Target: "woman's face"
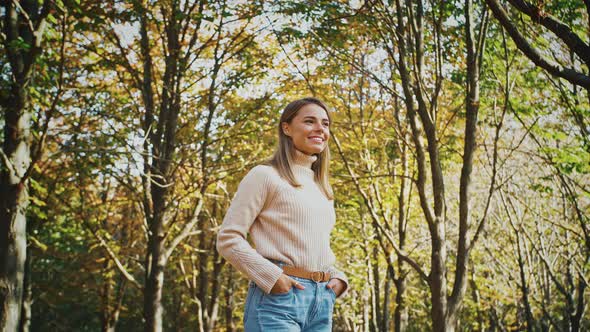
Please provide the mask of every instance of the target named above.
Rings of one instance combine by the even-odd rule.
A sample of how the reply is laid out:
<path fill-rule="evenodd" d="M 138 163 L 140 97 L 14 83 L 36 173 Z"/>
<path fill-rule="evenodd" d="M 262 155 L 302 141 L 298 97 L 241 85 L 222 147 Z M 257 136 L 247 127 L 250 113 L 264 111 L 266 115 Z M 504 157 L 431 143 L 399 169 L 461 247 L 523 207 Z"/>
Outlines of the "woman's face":
<path fill-rule="evenodd" d="M 283 131 L 286 135 L 291 137 L 295 148 L 304 153 L 309 155 L 319 153 L 323 151 L 327 145 L 330 135 L 329 129 L 330 123 L 326 112 L 323 108 L 316 104 L 307 104 L 300 109 L 290 123 L 284 122 L 282 124 Z"/>

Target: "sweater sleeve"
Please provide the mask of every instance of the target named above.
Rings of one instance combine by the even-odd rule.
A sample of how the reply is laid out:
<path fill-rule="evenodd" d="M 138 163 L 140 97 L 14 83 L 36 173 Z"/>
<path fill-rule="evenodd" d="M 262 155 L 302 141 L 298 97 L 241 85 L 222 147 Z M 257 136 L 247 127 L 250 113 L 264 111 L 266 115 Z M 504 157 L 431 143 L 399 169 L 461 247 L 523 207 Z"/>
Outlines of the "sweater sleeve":
<path fill-rule="evenodd" d="M 337 297 L 340 298 L 348 294 L 349 288 L 349 282 L 344 272 L 340 271 L 336 267 L 332 266 L 327 270 L 329 271 L 331 275 L 331 279 L 337 278 L 338 279 L 342 280 L 345 284 L 345 288 L 343 292 Z"/>
<path fill-rule="evenodd" d="M 269 294 L 275 283 L 283 273 L 282 269 L 262 256 L 250 245 L 246 239 L 248 231 L 267 201 L 271 198 L 275 190 L 271 181 L 268 166 L 258 165 L 251 169 L 241 181 L 226 213 L 217 236 L 217 250 L 229 263 L 257 284 L 265 293 Z"/>

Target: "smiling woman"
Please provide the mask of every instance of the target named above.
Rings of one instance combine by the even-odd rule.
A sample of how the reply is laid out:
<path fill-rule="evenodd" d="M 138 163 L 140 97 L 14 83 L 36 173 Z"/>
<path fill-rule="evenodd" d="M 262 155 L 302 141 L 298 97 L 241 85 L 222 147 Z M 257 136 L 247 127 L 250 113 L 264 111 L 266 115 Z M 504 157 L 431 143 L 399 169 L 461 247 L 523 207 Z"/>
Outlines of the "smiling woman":
<path fill-rule="evenodd" d="M 330 156 L 328 146 L 330 135 L 330 118 L 327 106 L 317 98 L 304 98 L 292 102 L 285 107 L 278 124 L 279 145 L 272 158 L 250 170 L 241 182 L 226 214 L 217 237 L 217 249 L 232 265 L 251 280 L 244 310 L 244 331 L 331 331 L 333 310 L 336 299 L 348 292 L 348 282 L 345 274 L 334 267 L 336 259 L 330 247 L 330 234 L 335 224 L 334 198 L 328 178 Z M 254 250 L 246 239 L 249 233 L 255 245 Z"/>

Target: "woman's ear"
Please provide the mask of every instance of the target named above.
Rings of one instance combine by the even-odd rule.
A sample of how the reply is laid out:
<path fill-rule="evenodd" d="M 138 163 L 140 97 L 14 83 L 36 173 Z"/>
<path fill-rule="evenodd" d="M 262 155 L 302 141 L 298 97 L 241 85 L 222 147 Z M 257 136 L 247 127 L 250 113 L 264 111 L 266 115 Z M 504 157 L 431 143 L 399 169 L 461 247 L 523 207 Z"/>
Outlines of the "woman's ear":
<path fill-rule="evenodd" d="M 286 136 L 290 136 L 289 133 L 289 124 L 286 122 L 284 122 L 281 124 L 283 132 Z"/>

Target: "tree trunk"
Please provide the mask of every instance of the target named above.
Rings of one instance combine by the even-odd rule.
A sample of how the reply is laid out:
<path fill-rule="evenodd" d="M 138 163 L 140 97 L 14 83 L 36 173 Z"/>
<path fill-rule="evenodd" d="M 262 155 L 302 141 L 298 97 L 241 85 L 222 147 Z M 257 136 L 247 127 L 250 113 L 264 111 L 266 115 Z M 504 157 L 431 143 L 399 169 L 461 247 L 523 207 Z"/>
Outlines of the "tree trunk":
<path fill-rule="evenodd" d="M 208 304 L 207 292 L 209 281 L 209 277 L 208 260 L 210 256 L 210 251 L 206 249 L 199 253 L 198 266 L 198 273 L 199 277 L 198 290 L 196 295 L 200 304 L 198 308 L 201 312 L 198 314 L 204 319 L 199 323 L 203 325 L 198 327 L 197 331 L 205 331 L 209 321 Z M 199 236 L 199 243 L 205 248 L 207 234 L 204 230 Z M 199 224 L 198 229 L 204 229 L 204 218 L 199 215 Z"/>
<path fill-rule="evenodd" d="M 525 265 L 525 260 L 522 255 L 522 247 L 520 235 L 518 229 L 511 221 L 511 225 L 514 231 L 516 237 L 517 253 L 517 259 L 519 270 L 520 284 L 519 286 L 521 290 L 522 294 L 522 299 L 524 307 L 526 320 L 527 330 L 529 332 L 533 331 L 534 326 L 534 322 L 529 299 L 529 289 L 527 280 L 526 276 Z"/>
<path fill-rule="evenodd" d="M 390 319 L 390 297 L 392 296 L 391 292 L 392 284 L 394 283 L 394 279 L 395 275 L 392 273 L 392 269 L 389 265 L 386 272 L 386 278 L 384 288 L 384 296 L 382 313 L 381 330 L 384 331 L 389 331 Z"/>
<path fill-rule="evenodd" d="M 405 303 L 405 293 L 407 286 L 407 272 L 402 258 L 398 255 L 397 263 L 398 269 L 398 276 L 395 280 L 396 292 L 396 299 L 395 297 L 396 306 L 394 316 L 395 332 L 402 332 L 406 330 L 408 323 L 408 310 Z M 399 246 L 401 250 L 405 250 L 406 238 L 406 225 L 407 221 L 406 208 L 406 189 L 408 182 L 409 174 L 407 149 L 409 148 L 407 144 L 402 144 L 401 155 L 402 175 L 400 189 L 398 196 L 398 232 Z M 396 120 L 401 129 L 402 123 L 399 118 L 399 114 L 396 114 Z M 392 277 L 394 273 L 393 266 L 390 266 Z M 398 108 L 398 100 L 396 97 L 396 111 Z M 409 139 L 406 134 L 406 141 Z"/>
<path fill-rule="evenodd" d="M 118 321 L 127 283 L 127 279 L 123 276 L 119 276 L 119 281 L 113 286 L 113 276 L 105 278 L 101 296 L 102 300 L 101 331 L 106 332 L 114 332 Z M 110 275 L 114 268 L 112 263 L 109 259 L 105 264 L 103 272 L 104 275 Z"/>
<path fill-rule="evenodd" d="M 211 299 L 209 303 L 208 314 L 209 320 L 207 326 L 207 331 L 210 332 L 214 331 L 215 329 L 218 317 L 220 299 L 221 271 L 223 264 L 221 259 L 217 250 L 213 250 L 213 258 L 214 264 L 213 275 L 214 277 L 212 281 L 211 292 L 210 297 Z M 214 244 L 215 238 L 213 238 L 213 242 L 210 246 L 210 248 L 214 248 Z M 214 214 L 216 209 L 214 204 Z"/>
<path fill-rule="evenodd" d="M 578 295 L 576 306 L 573 313 L 570 314 L 570 318 L 572 329 L 572 331 L 577 332 L 581 330 L 582 322 L 582 317 L 584 316 L 584 312 L 586 307 L 586 302 L 584 298 L 585 290 L 587 287 L 587 285 L 581 274 L 580 274 L 577 287 L 577 297 Z"/>
<path fill-rule="evenodd" d="M 395 281 L 396 289 L 397 291 L 395 301 L 396 301 L 395 318 L 395 332 L 402 332 L 406 330 L 408 323 L 408 311 L 405 302 L 404 294 L 407 287 L 407 283 L 405 275 L 400 275 Z"/>
<path fill-rule="evenodd" d="M 144 306 L 145 332 L 161 332 L 163 327 L 163 315 L 162 296 L 164 280 L 164 271 L 166 266 L 166 262 L 164 242 L 164 207 L 166 203 L 167 190 L 165 186 L 153 185 L 152 190 L 154 217 L 150 225 L 148 236 L 148 247 L 145 264 L 146 268 L 144 296 Z"/>
<path fill-rule="evenodd" d="M 167 53 L 165 59 L 165 69 L 162 82 L 161 102 L 159 106 L 159 117 L 156 125 L 153 116 L 153 98 L 151 85 L 154 81 L 151 71 L 147 71 L 146 66 L 150 64 L 148 31 L 147 4 L 143 2 L 140 7 L 141 15 L 141 27 L 142 51 L 144 58 L 144 72 L 142 92 L 146 108 L 144 123 L 148 129 L 152 124 L 157 128 L 150 137 L 152 161 L 148 177 L 159 180 L 150 183 L 151 205 L 148 199 L 144 199 L 144 208 L 146 212 L 148 223 L 148 245 L 145 264 L 146 270 L 145 276 L 144 305 L 145 331 L 155 332 L 163 330 L 163 313 L 162 296 L 164 281 L 164 273 L 169 255 L 165 240 L 167 230 L 165 225 L 169 211 L 169 203 L 173 180 L 169 170 L 174 158 L 176 147 L 177 123 L 180 110 L 180 97 L 178 87 L 182 75 L 179 71 L 179 59 L 180 55 L 179 34 L 180 25 L 177 7 L 165 8 L 170 11 L 170 24 L 166 25 L 167 45 Z M 154 213 L 150 217 L 149 212 Z"/>
<path fill-rule="evenodd" d="M 146 260 L 146 271 L 144 295 L 144 306 L 145 332 L 161 332 L 163 327 L 163 316 L 162 295 L 164 280 L 164 271 L 166 264 L 164 257 L 163 237 L 164 238 L 162 222 L 153 222 L 150 228 L 150 234 L 148 242 L 148 250 Z M 154 211 L 159 211 L 155 206 Z M 154 196 L 154 203 L 157 201 Z"/>
<path fill-rule="evenodd" d="M 111 324 L 103 326 L 103 332 L 114 332 L 116 331 L 115 327 L 117 326 L 113 325 L 109 325 Z"/>
<path fill-rule="evenodd" d="M 470 253 L 473 244 L 477 239 L 477 234 L 470 242 L 469 235 L 469 230 L 472 224 L 471 219 L 471 207 L 470 203 L 471 193 L 471 176 L 473 165 L 473 158 L 477 145 L 477 126 L 480 100 L 479 96 L 480 84 L 480 65 L 485 39 L 485 32 L 487 28 L 487 19 L 485 13 L 480 22 L 479 41 L 474 33 L 475 25 L 473 14 L 473 5 L 472 0 L 465 0 L 465 37 L 467 68 L 466 76 L 467 80 L 465 97 L 466 115 L 464 134 L 464 144 L 459 193 L 459 240 L 457 245 L 454 282 L 451 295 L 447 298 L 446 326 L 447 330 L 454 330 L 458 324 L 458 316 L 460 312 L 467 288 Z M 485 222 L 485 218 L 478 223 Z M 476 229 L 481 229 L 478 224 Z M 438 234 L 444 235 L 444 231 Z"/>
<path fill-rule="evenodd" d="M 31 273 L 31 263 L 32 257 L 30 252 L 27 248 L 27 255 L 25 265 L 25 271 L 23 289 L 23 296 L 19 332 L 29 332 L 31 326 L 32 310 L 32 303 L 33 301 L 32 296 Z"/>
<path fill-rule="evenodd" d="M 236 327 L 233 321 L 233 312 L 235 308 L 234 303 L 234 296 L 236 283 L 233 274 L 233 268 L 229 268 L 227 274 L 227 287 L 225 291 L 226 306 L 225 307 L 225 314 L 226 332 L 236 332 Z"/>
<path fill-rule="evenodd" d="M 3 144 L 0 150 L 0 320 L 0 330 L 8 332 L 17 331 L 20 323 L 23 297 L 26 256 L 26 215 L 28 204 L 28 181 L 32 160 L 30 150 L 30 141 L 32 137 L 30 131 L 31 114 L 28 91 L 34 63 L 41 51 L 41 42 L 45 26 L 44 21 L 49 12 L 49 4 L 31 0 L 23 0 L 18 2 L 2 1 L 0 10 L 3 19 L 4 49 L 10 65 L 10 72 L 5 77 L 10 77 L 9 90 L 1 92 L 0 105 L 4 114 Z M 33 31 L 30 27 L 34 27 L 38 30 Z M 42 10 L 38 11 L 42 3 Z M 28 46 L 23 48 L 22 43 Z M 18 12 L 16 5 L 20 6 Z"/>
<path fill-rule="evenodd" d="M 152 261 L 156 261 L 155 264 L 147 275 L 144 297 L 144 305 L 145 331 L 162 332 L 163 321 L 162 318 L 163 317 L 162 294 L 164 278 L 164 264 L 157 262 L 154 254 L 152 256 Z"/>
<path fill-rule="evenodd" d="M 445 264 L 447 259 L 446 247 L 445 246 L 446 241 L 444 227 L 444 222 L 437 221 L 436 226 L 439 231 L 432 235 L 431 245 L 432 243 L 431 261 L 431 272 L 430 276 L 431 302 L 432 303 L 431 316 L 433 327 L 433 331 L 438 332 L 454 332 L 454 327 L 453 322 L 447 320 L 447 289 L 446 268 Z"/>
<path fill-rule="evenodd" d="M 22 178 L 31 163 L 30 146 L 30 117 L 28 87 L 29 75 L 24 76 L 14 73 L 16 80 L 12 82 L 10 96 L 3 106 L 5 124 L 2 151 L 2 168 L 0 176 L 0 330 L 8 332 L 17 331 L 20 323 L 26 255 L 26 212 L 28 205 L 28 180 Z M 16 17 L 13 22 L 9 22 L 16 24 Z"/>
<path fill-rule="evenodd" d="M 374 262 L 371 267 L 372 271 L 373 282 L 372 297 L 371 328 L 372 331 L 383 331 L 381 326 L 382 322 L 381 310 L 380 305 L 380 296 L 381 292 L 380 287 L 380 276 L 378 262 L 378 248 L 374 245 L 372 252 L 372 258 Z"/>
<path fill-rule="evenodd" d="M 163 229 L 161 220 L 164 206 L 163 195 L 164 188 L 151 183 L 151 178 L 156 162 L 155 157 L 159 156 L 159 148 L 158 139 L 152 127 L 157 125 L 154 120 L 154 99 L 152 69 L 152 60 L 149 49 L 148 21 L 146 3 L 144 1 L 135 4 L 140 15 L 140 22 L 141 48 L 143 67 L 141 91 L 145 110 L 143 125 L 144 132 L 150 139 L 144 141 L 144 170 L 145 176 L 142 177 L 143 195 L 143 205 L 149 229 L 147 234 L 148 240 L 148 247 L 146 252 L 145 267 L 144 308 L 143 313 L 145 322 L 144 331 L 162 331 L 162 306 L 161 302 L 163 282 L 163 272 L 165 264 L 161 260 L 164 251 L 163 244 Z M 153 153 L 154 157 L 150 158 L 150 153 Z"/>

